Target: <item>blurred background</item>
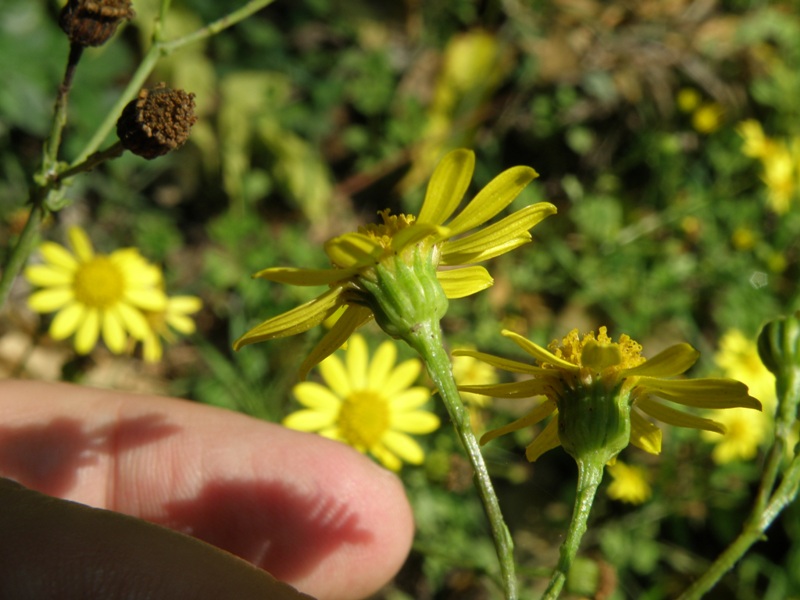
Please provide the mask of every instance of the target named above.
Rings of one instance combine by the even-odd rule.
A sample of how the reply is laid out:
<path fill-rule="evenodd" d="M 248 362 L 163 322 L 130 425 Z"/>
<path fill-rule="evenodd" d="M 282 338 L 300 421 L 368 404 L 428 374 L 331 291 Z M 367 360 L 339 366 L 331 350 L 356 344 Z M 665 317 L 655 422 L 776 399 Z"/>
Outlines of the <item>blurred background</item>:
<path fill-rule="evenodd" d="M 691 375 L 724 375 L 742 379 L 768 408 L 775 407 L 769 377 L 759 368 L 753 343 L 763 321 L 799 308 L 800 242 L 800 11 L 793 1 L 410 0 L 389 3 L 343 0 L 277 1 L 255 16 L 203 43 L 188 46 L 160 62 L 151 80 L 195 93 L 199 120 L 184 148 L 152 162 L 128 154 L 76 179 L 66 193 L 72 204 L 47 221 L 43 237 L 64 244 L 68 225 L 83 226 L 100 252 L 132 245 L 164 269 L 168 290 L 203 298 L 195 335 L 167 347 L 160 363 L 146 363 L 136 348 L 120 358 L 100 346 L 86 357 L 47 336 L 48 320 L 25 307 L 31 287 L 20 278 L 0 319 L 0 375 L 71 382 L 180 396 L 276 421 L 297 408 L 290 392 L 300 360 L 324 330 L 232 351 L 231 342 L 260 321 L 318 295 L 319 289 L 293 288 L 250 278 L 268 266 L 325 267 L 324 240 L 376 219 L 376 210 L 417 212 L 431 171 L 445 152 L 458 146 L 475 149 L 478 164 L 468 198 L 502 170 L 521 163 L 541 174 L 510 208 L 546 199 L 560 211 L 533 229 L 534 243 L 492 262 L 493 288 L 453 303 L 443 324 L 449 344 L 524 359 L 499 329 L 510 328 L 543 345 L 577 327 L 583 331 L 607 325 L 612 338 L 629 333 L 650 357 L 672 343 L 687 341 L 703 353 Z M 770 427 L 745 421 L 728 442 L 748 446 L 740 452 L 720 452 L 722 440 L 667 427 L 661 457 L 628 448 L 620 459 L 636 466 L 650 489 L 646 502 L 621 502 L 601 490 L 570 590 L 574 597 L 657 599 L 675 597 L 734 538 L 748 513 Z M 437 433 L 418 438 L 427 451 L 425 464 L 401 471 L 417 515 L 418 535 L 407 565 L 379 598 L 497 598 L 494 552 L 465 460 L 446 421 Z M 69 47 L 56 22 L 61 2 L 3 0 L 0 17 L 0 259 L 25 223 L 28 181 L 38 166 Z M 484 451 L 516 542 L 523 590 L 542 589 L 571 511 L 577 469 L 560 448 L 531 465 L 523 459 L 531 429 L 493 442 Z M 159 1 L 135 0 L 136 18 L 103 47 L 85 51 L 75 79 L 62 158 L 73 159 L 113 104 L 147 48 Z M 709 598 L 800 598 L 800 515 L 793 505 Z M 190 32 L 233 8 L 213 0 L 174 0 L 167 21 L 168 37 Z M 530 404 L 499 402 L 471 408 L 478 433 L 518 417 Z M 371 326 L 364 330 L 373 350 L 384 335 Z M 484 377 L 466 364 L 463 379 Z"/>

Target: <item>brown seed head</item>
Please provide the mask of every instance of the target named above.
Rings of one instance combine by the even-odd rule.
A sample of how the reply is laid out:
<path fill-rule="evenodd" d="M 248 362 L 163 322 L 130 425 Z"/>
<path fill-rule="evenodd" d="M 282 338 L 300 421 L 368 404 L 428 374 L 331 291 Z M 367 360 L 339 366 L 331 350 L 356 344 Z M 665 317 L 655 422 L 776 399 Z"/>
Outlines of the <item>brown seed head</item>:
<path fill-rule="evenodd" d="M 148 159 L 153 159 L 181 146 L 187 141 L 192 126 L 197 120 L 194 110 L 194 94 L 179 90 L 171 90 L 163 83 L 159 83 L 155 88 L 141 90 L 137 98 L 127 104 L 117 122 L 117 134 L 123 146 L 135 154 Z"/>
<path fill-rule="evenodd" d="M 130 0 L 69 0 L 60 13 L 59 22 L 62 29 L 68 36 L 71 43 L 80 46 L 98 46 L 104 44 L 115 32 L 120 22 L 124 20 L 129 20 L 135 16 Z"/>

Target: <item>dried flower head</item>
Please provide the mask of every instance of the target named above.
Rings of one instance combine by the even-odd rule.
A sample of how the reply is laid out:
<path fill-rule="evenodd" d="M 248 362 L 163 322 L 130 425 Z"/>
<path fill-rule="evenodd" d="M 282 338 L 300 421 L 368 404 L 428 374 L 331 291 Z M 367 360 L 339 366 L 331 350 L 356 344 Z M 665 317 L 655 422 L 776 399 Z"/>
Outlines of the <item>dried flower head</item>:
<path fill-rule="evenodd" d="M 62 10 L 59 17 L 59 25 L 68 36 L 71 43 L 80 46 L 98 46 L 104 44 L 115 32 L 119 24 L 124 20 L 131 20 L 135 15 L 130 0 L 69 0 Z"/>
<path fill-rule="evenodd" d="M 194 94 L 179 90 L 168 89 L 163 81 L 154 88 L 141 90 L 137 98 L 126 105 L 117 123 L 117 134 L 124 148 L 146 159 L 152 159 L 165 154 L 183 145 L 188 139 L 191 129 L 197 118 L 194 112 Z"/>

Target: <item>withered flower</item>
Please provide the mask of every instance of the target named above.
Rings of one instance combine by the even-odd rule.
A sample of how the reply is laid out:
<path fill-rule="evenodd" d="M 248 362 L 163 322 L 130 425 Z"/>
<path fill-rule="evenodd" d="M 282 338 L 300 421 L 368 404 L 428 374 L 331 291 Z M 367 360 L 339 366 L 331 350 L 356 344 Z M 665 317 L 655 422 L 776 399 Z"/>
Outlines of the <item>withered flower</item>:
<path fill-rule="evenodd" d="M 117 134 L 124 148 L 148 160 L 165 154 L 183 145 L 188 139 L 191 129 L 197 118 L 194 112 L 194 94 L 179 90 L 168 89 L 163 81 L 151 89 L 142 89 L 136 98 L 126 105 L 117 123 Z"/>
<path fill-rule="evenodd" d="M 68 36 L 71 44 L 83 47 L 102 45 L 114 34 L 119 24 L 124 20 L 130 20 L 136 15 L 129 0 L 69 0 L 60 13 L 59 20 L 60 27 Z"/>

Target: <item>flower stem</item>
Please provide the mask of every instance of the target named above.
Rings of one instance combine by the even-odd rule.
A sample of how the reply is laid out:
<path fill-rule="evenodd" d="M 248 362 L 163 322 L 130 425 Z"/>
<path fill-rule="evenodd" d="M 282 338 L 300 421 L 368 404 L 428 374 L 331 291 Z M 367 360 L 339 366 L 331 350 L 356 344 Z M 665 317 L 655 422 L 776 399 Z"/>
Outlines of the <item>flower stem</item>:
<path fill-rule="evenodd" d="M 578 480 L 576 497 L 571 521 L 566 538 L 560 547 L 560 558 L 547 589 L 543 596 L 543 600 L 554 600 L 558 597 L 565 583 L 570 568 L 579 548 L 581 540 L 587 528 L 588 519 L 596 492 L 602 480 L 604 467 L 603 462 L 596 460 L 577 460 L 578 466 Z"/>
<path fill-rule="evenodd" d="M 503 518 L 497 498 L 477 441 L 471 428 L 469 414 L 462 402 L 452 372 L 451 363 L 443 345 L 440 324 L 436 321 L 425 321 L 403 339 L 419 353 L 425 363 L 429 373 L 441 395 L 460 441 L 466 452 L 474 471 L 474 481 L 488 518 L 499 562 L 506 598 L 512 600 L 517 599 L 517 586 L 513 553 L 513 541 Z"/>
<path fill-rule="evenodd" d="M 677 600 L 695 600 L 700 598 L 709 590 L 740 560 L 753 544 L 762 539 L 764 533 L 785 507 L 797 498 L 800 481 L 800 455 L 796 455 L 784 472 L 782 479 L 776 490 L 774 487 L 780 465 L 783 460 L 793 422 L 796 418 L 797 407 L 800 402 L 800 368 L 793 366 L 777 375 L 777 389 L 779 401 L 779 411 L 776 417 L 776 439 L 770 453 L 753 510 L 739 536 L 685 592 Z"/>

